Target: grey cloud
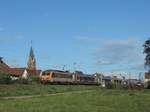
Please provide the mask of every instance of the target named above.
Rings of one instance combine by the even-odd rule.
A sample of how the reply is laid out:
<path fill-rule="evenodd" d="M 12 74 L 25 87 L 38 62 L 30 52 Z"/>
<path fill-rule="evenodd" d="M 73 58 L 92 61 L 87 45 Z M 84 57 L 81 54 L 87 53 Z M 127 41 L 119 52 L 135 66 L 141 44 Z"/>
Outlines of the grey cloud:
<path fill-rule="evenodd" d="M 89 44 L 93 43 L 97 43 L 105 40 L 101 38 L 95 38 L 94 36 L 94 38 L 86 36 L 75 36 L 74 39 L 81 43 L 89 43 Z"/>
<path fill-rule="evenodd" d="M 129 38 L 125 40 L 117 39 L 112 39 L 104 41 L 102 42 L 100 47 L 95 49 L 93 54 L 95 62 L 96 62 L 97 66 L 111 65 L 124 64 L 132 65 L 140 63 L 140 64 L 143 63 L 144 59 L 144 57 L 140 48 L 142 48 L 142 44 L 140 40 L 136 38 Z M 136 65 L 134 68 L 135 69 L 137 69 Z"/>
<path fill-rule="evenodd" d="M 89 46 L 92 47 L 92 58 L 97 68 L 98 68 L 105 71 L 105 70 L 116 71 L 144 71 L 143 66 L 144 68 L 143 62 L 144 64 L 144 56 L 142 46 L 144 42 L 140 39 L 136 37 L 132 37 L 124 39 L 118 38 L 103 38 L 97 37 L 91 38 L 93 37 L 89 37 L 83 36 L 85 37 L 80 36 L 76 36 L 76 38 L 74 39 L 78 40 L 79 43 L 85 46 Z"/>
<path fill-rule="evenodd" d="M 115 64 L 113 62 L 106 60 L 101 60 L 97 59 L 96 64 L 97 66 L 102 65 L 110 65 Z"/>
<path fill-rule="evenodd" d="M 137 64 L 130 68 L 132 70 L 139 70 L 144 72 L 145 71 L 144 67 L 144 63 L 140 63 L 138 64 Z"/>

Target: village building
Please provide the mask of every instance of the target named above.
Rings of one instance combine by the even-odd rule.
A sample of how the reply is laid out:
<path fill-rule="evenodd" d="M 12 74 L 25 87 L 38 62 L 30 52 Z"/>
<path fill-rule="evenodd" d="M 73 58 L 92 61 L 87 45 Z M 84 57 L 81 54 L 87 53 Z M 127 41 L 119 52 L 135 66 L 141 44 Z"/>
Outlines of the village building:
<path fill-rule="evenodd" d="M 100 83 L 102 87 L 106 87 L 106 85 L 112 83 L 110 84 L 114 84 L 118 85 L 122 84 L 123 80 L 123 79 L 116 76 L 105 75 L 101 73 L 96 73 L 93 75 L 97 78 L 95 78 L 96 82 L 98 82 L 99 85 Z"/>
<path fill-rule="evenodd" d="M 146 82 L 150 81 L 150 73 L 146 72 L 145 74 L 145 78 L 144 82 Z"/>
<path fill-rule="evenodd" d="M 9 74 L 11 75 L 12 79 L 15 79 L 13 80 L 20 78 L 18 77 L 27 78 L 30 76 L 41 76 L 39 75 L 43 72 L 40 70 L 36 69 L 36 62 L 32 46 L 31 46 L 29 55 L 28 64 L 27 62 L 28 67 L 20 68 L 15 68 L 11 67 L 4 62 L 1 56 L 0 59 L 0 73 Z"/>
<path fill-rule="evenodd" d="M 146 72 L 145 75 L 144 84 L 146 85 L 144 85 L 146 88 L 150 86 L 150 73 Z"/>

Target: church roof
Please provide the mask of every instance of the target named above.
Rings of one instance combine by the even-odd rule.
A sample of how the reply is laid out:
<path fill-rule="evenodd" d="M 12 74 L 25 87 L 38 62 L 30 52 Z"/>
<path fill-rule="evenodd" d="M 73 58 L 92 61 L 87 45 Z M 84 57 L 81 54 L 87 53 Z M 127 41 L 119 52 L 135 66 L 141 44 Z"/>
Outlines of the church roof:
<path fill-rule="evenodd" d="M 32 57 L 30 58 L 34 59 L 34 54 L 32 46 L 31 45 L 29 57 Z"/>
<path fill-rule="evenodd" d="M 36 67 L 36 61 L 33 50 L 32 46 L 31 45 L 29 56 L 28 62 L 27 65 L 28 63 L 28 68 L 33 69 L 37 68 Z"/>

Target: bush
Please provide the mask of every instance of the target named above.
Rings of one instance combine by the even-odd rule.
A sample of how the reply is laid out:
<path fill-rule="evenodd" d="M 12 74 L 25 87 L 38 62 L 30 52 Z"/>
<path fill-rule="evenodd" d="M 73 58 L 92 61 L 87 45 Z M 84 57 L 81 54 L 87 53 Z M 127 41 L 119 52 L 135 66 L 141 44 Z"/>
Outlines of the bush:
<path fill-rule="evenodd" d="M 32 83 L 40 83 L 40 77 L 36 76 L 30 76 L 29 79 Z"/>
<path fill-rule="evenodd" d="M 111 89 L 115 88 L 114 84 L 110 82 L 108 83 L 106 83 L 106 87 L 107 89 Z"/>
<path fill-rule="evenodd" d="M 8 84 L 12 82 L 11 77 L 9 74 L 0 73 L 0 84 Z"/>
<path fill-rule="evenodd" d="M 150 89 L 150 82 L 149 80 L 146 84 L 146 88 L 149 89 Z"/>
<path fill-rule="evenodd" d="M 121 84 L 116 84 L 111 82 L 107 82 L 109 83 L 106 83 L 106 88 L 109 89 L 125 89 L 123 85 Z"/>
<path fill-rule="evenodd" d="M 30 82 L 28 78 L 27 79 L 25 78 L 20 77 L 19 79 L 15 81 L 16 83 L 23 84 L 29 84 Z"/>
<path fill-rule="evenodd" d="M 29 84 L 40 83 L 40 78 L 37 76 L 30 76 L 27 78 L 23 78 L 21 77 L 17 80 L 14 82 L 21 84 Z"/>

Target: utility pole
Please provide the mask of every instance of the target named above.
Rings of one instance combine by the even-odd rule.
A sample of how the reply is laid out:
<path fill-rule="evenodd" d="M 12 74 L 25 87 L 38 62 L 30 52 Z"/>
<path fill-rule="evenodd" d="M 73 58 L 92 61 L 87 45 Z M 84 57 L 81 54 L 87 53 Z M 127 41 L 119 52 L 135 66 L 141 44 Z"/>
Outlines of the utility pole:
<path fill-rule="evenodd" d="M 129 72 L 129 89 L 131 86 L 131 72 Z"/>
<path fill-rule="evenodd" d="M 100 83 L 102 87 L 103 83 L 103 74 L 101 73 L 99 74 L 98 75 L 98 83 L 99 81 L 99 77 L 100 79 Z"/>
<path fill-rule="evenodd" d="M 139 82 L 141 82 L 141 74 L 143 73 L 139 72 Z"/>

